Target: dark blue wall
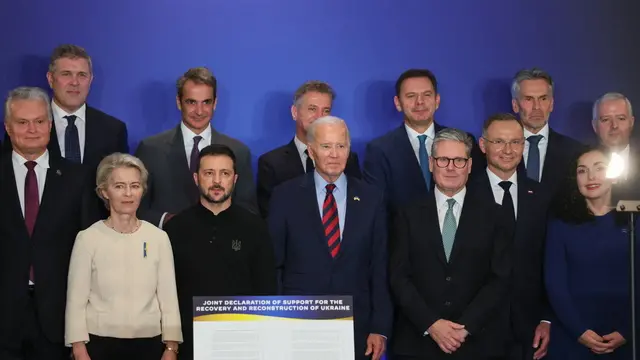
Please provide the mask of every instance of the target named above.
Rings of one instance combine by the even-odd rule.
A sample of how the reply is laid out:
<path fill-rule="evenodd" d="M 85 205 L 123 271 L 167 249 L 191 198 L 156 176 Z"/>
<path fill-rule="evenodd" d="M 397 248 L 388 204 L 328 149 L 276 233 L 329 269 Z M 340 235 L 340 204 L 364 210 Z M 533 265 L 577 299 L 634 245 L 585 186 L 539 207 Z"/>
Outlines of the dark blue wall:
<path fill-rule="evenodd" d="M 124 120 L 129 125 L 132 149 L 142 138 L 174 126 L 179 119 L 175 104 L 175 79 L 189 67 L 208 65 L 220 80 L 219 101 L 213 123 L 216 128 L 247 143 L 256 156 L 292 138 L 293 124 L 289 112 L 293 90 L 305 80 L 320 79 L 330 82 L 338 93 L 333 113 L 346 119 L 351 127 L 355 151 L 361 151 L 365 142 L 400 124 L 400 117 L 392 105 L 393 84 L 399 73 L 410 67 L 427 67 L 435 71 L 441 83 L 442 105 L 436 114 L 437 121 L 479 134 L 483 118 L 491 112 L 510 110 L 509 79 L 521 67 L 539 66 L 551 72 L 557 83 L 556 106 L 550 122 L 556 129 L 586 141 L 592 137 L 589 123 L 591 102 L 601 93 L 614 90 L 624 92 L 634 101 L 640 101 L 640 50 L 640 25 L 637 1 L 616 2 L 572 0 L 515 1 L 511 0 L 463 1 L 419 0 L 269 0 L 215 0 L 7 1 L 0 1 L 0 93 L 19 85 L 46 86 L 45 74 L 51 49 L 62 42 L 83 45 L 94 58 L 95 78 L 89 103 Z"/>

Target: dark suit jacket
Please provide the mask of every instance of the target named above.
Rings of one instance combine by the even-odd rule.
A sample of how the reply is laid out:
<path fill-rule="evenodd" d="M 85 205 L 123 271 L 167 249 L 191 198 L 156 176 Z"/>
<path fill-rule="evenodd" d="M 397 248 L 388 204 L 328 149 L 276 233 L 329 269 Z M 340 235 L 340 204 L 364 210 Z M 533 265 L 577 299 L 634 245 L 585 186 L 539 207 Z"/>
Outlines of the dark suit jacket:
<path fill-rule="evenodd" d="M 83 160 L 83 164 L 95 183 L 96 172 L 99 162 L 106 156 L 116 152 L 129 153 L 128 134 L 126 124 L 120 120 L 97 109 L 86 105 L 86 112 L 85 146 Z M 52 126 L 50 142 L 48 148 L 51 157 L 61 157 L 61 152 L 56 130 L 55 123 Z M 6 133 L 4 147 L 7 153 L 12 151 L 11 146 L 10 139 Z"/>
<path fill-rule="evenodd" d="M 347 194 L 346 215 L 340 252 L 336 258 L 332 258 L 325 240 L 321 218 L 318 207 L 314 177 L 312 172 L 276 186 L 271 200 L 268 221 L 271 235 L 274 245 L 280 292 L 285 295 L 352 295 L 354 300 L 356 356 L 364 355 L 366 337 L 371 333 L 390 336 L 392 317 L 392 307 L 388 290 L 387 273 L 387 234 L 385 209 L 381 193 L 373 187 L 354 177 L 347 177 Z"/>
<path fill-rule="evenodd" d="M 44 192 L 42 196 L 33 236 L 29 237 L 20 205 L 12 163 L 11 153 L 4 153 L 0 162 L 0 197 L 4 205 L 0 208 L 0 287 L 3 291 L 0 300 L 0 341 L 15 345 L 20 341 L 25 309 L 29 300 L 28 287 L 30 260 L 34 265 L 35 299 L 40 326 L 45 336 L 53 343 L 63 343 L 68 269 L 72 249 L 77 233 L 98 220 L 94 207 L 88 207 L 89 199 L 94 197 L 81 166 L 56 157 L 50 157 L 50 167 L 47 172 Z"/>
<path fill-rule="evenodd" d="M 510 242 L 498 211 L 500 207 L 493 201 L 489 201 L 472 186 L 468 186 L 463 205 L 450 261 L 446 261 L 437 211 L 435 196 L 433 192 L 423 201 L 404 208 L 398 212 L 393 231 L 394 238 L 390 260 L 390 281 L 392 294 L 399 309 L 391 345 L 394 354 L 429 359 L 447 359 L 451 356 L 444 353 L 430 336 L 423 336 L 424 332 L 439 319 L 446 319 L 464 325 L 470 334 L 456 355 L 457 359 L 483 359 L 486 354 L 485 345 L 490 339 L 486 329 L 494 322 L 507 296 L 510 271 Z"/>
<path fill-rule="evenodd" d="M 390 211 L 392 212 L 403 206 L 426 197 L 431 192 L 427 190 L 420 166 L 410 142 L 403 122 L 401 126 L 373 140 L 367 144 L 363 169 L 363 176 L 364 180 L 377 186 L 384 191 L 385 197 Z M 474 144 L 471 155 L 473 161 L 472 174 L 486 166 L 485 158 L 476 143 L 474 137 Z M 434 123 L 436 133 L 445 128 L 437 123 Z M 433 179 L 431 182 L 433 191 Z"/>
<path fill-rule="evenodd" d="M 506 219 L 502 220 L 505 224 L 515 226 L 509 229 L 512 243 L 512 267 L 509 296 L 500 318 L 503 321 L 491 330 L 495 330 L 494 340 L 498 341 L 491 347 L 495 350 L 505 349 L 500 346 L 500 342 L 516 341 L 522 345 L 530 347 L 533 341 L 535 329 L 542 319 L 552 321 L 543 279 L 543 266 L 544 246 L 546 235 L 547 209 L 539 195 L 541 188 L 541 184 L 528 178 L 525 173 L 519 172 L 517 176 L 517 214 L 515 223 Z M 479 174 L 475 180 L 484 191 L 487 203 L 495 200 L 486 170 L 483 176 Z M 504 355 L 495 352 L 495 356 Z"/>
<path fill-rule="evenodd" d="M 149 172 L 148 189 L 142 200 L 138 213 L 139 217 L 157 226 L 159 225 L 162 216 L 165 212 L 176 214 L 190 207 L 198 202 L 200 194 L 189 168 L 181 129 L 179 125 L 174 128 L 148 138 L 141 141 L 134 155 L 142 160 Z M 218 132 L 212 128 L 211 144 L 223 144 L 229 146 L 236 156 L 236 166 L 238 178 L 233 196 L 234 203 L 244 207 L 252 212 L 257 213 L 257 208 L 253 175 L 251 164 L 251 154 L 249 148 L 239 141 Z"/>
<path fill-rule="evenodd" d="M 274 187 L 286 181 L 297 177 L 305 173 L 297 148 L 293 140 L 287 144 L 282 146 L 268 152 L 260 156 L 258 160 L 257 185 L 257 192 L 258 204 L 262 215 L 265 219 L 268 215 L 269 201 Z M 345 170 L 346 175 L 353 177 L 361 178 L 362 175 L 360 169 L 357 153 L 352 151 L 349 156 Z"/>
<path fill-rule="evenodd" d="M 546 154 L 543 166 L 540 193 L 545 202 L 549 207 L 557 197 L 559 191 L 566 188 L 568 178 L 571 173 L 576 170 L 572 168 L 574 162 L 582 151 L 586 149 L 585 145 L 571 138 L 561 134 L 550 128 Z M 526 174 L 524 160 L 519 163 L 518 171 Z"/>

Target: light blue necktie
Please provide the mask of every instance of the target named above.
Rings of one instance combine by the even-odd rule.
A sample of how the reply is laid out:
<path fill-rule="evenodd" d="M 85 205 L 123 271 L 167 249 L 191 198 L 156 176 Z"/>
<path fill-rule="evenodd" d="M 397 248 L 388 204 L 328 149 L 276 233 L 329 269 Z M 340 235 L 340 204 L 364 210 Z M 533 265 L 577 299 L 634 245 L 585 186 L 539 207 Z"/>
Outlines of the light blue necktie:
<path fill-rule="evenodd" d="M 538 182 L 540 181 L 540 154 L 538 144 L 541 139 L 542 139 L 542 135 L 532 135 L 527 138 L 529 145 L 526 170 L 527 170 L 527 175 L 529 178 Z"/>
<path fill-rule="evenodd" d="M 442 236 L 443 244 L 447 261 L 449 261 L 455 238 L 457 227 L 456 221 L 455 217 L 453 213 L 453 207 L 456 203 L 455 199 L 451 198 L 447 200 L 448 208 L 444 219 L 442 232 Z"/>
<path fill-rule="evenodd" d="M 427 188 L 427 192 L 429 192 L 431 188 L 431 175 L 429 170 L 428 155 L 426 147 L 426 143 L 427 135 L 418 135 L 419 145 L 419 160 L 420 166 Z"/>

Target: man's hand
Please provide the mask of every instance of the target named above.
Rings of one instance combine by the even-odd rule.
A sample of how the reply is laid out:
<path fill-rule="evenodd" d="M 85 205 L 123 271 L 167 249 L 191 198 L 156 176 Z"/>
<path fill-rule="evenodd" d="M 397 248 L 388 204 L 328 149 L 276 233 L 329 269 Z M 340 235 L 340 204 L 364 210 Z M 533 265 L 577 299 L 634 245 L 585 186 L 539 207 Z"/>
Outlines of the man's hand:
<path fill-rule="evenodd" d="M 592 330 L 586 330 L 580 337 L 578 340 L 580 343 L 592 350 L 592 352 L 599 354 L 603 354 L 608 353 L 613 351 L 609 349 L 609 344 L 605 343 L 605 340 Z"/>
<path fill-rule="evenodd" d="M 365 355 L 366 356 L 372 355 L 372 360 L 377 360 L 381 359 L 386 349 L 386 339 L 382 335 L 376 334 L 370 334 L 367 339 L 367 347 Z"/>
<path fill-rule="evenodd" d="M 464 329 L 464 325 L 461 325 L 448 320 L 440 319 L 430 326 L 427 331 L 432 338 L 439 346 L 443 352 L 450 354 L 456 351 L 461 346 L 465 339 L 468 332 Z"/>
<path fill-rule="evenodd" d="M 606 340 L 607 346 L 611 352 L 612 352 L 618 348 L 626 343 L 626 339 L 618 332 L 613 332 L 602 337 L 605 342 Z"/>
<path fill-rule="evenodd" d="M 538 360 L 546 356 L 550 339 L 550 324 L 546 322 L 541 322 L 536 328 L 533 343 L 533 348 L 537 349 L 533 357 L 534 360 Z"/>

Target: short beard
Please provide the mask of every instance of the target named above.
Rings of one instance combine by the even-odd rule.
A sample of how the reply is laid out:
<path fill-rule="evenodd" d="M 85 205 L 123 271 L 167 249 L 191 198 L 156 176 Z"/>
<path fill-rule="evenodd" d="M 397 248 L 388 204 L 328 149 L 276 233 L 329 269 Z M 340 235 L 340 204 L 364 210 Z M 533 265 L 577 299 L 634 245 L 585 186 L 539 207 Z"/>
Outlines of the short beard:
<path fill-rule="evenodd" d="M 202 190 L 204 189 L 200 188 L 201 195 L 208 203 L 213 204 L 219 204 L 223 203 L 229 199 L 230 199 L 236 185 L 232 185 L 231 189 L 227 192 L 225 192 L 223 196 L 218 200 L 215 199 L 211 197 L 208 193 L 208 191 L 219 189 L 224 189 L 221 187 L 217 186 L 213 186 L 207 189 L 208 190 Z"/>

